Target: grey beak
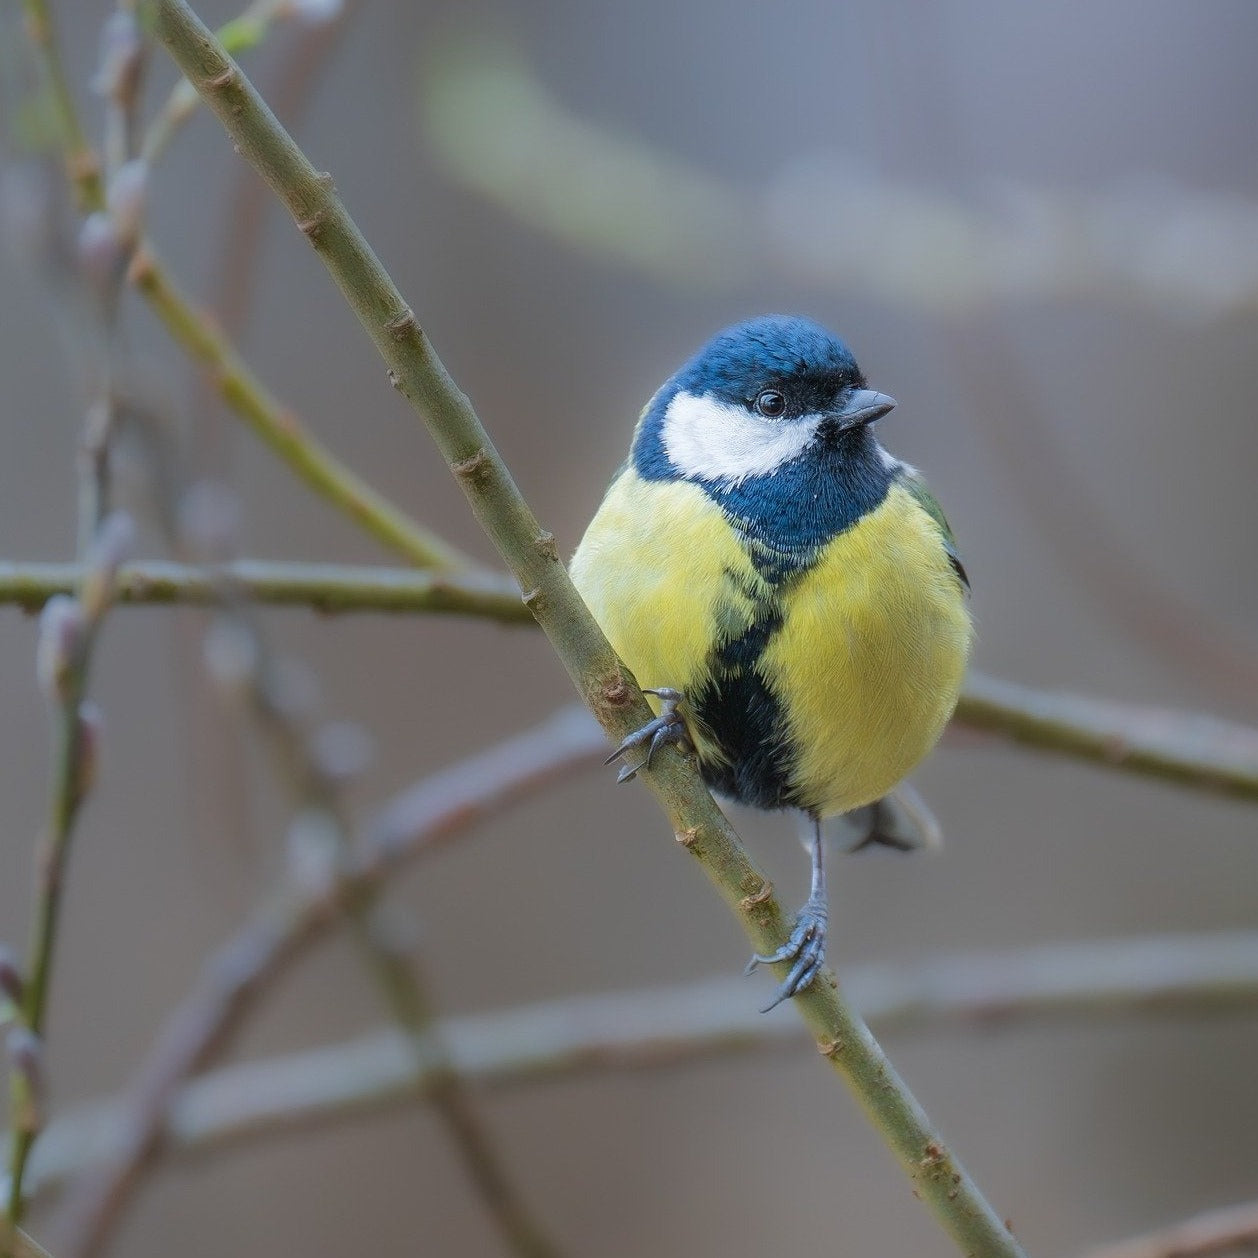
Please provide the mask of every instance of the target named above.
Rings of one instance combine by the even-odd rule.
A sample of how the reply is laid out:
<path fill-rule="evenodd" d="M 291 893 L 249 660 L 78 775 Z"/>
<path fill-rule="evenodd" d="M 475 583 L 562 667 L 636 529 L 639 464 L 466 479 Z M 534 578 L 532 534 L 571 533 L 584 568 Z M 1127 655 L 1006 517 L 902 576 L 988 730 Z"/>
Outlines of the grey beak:
<path fill-rule="evenodd" d="M 885 394 L 867 389 L 851 391 L 842 409 L 834 413 L 833 417 L 838 423 L 840 430 L 845 431 L 868 424 L 886 415 L 897 405 L 896 400 Z"/>

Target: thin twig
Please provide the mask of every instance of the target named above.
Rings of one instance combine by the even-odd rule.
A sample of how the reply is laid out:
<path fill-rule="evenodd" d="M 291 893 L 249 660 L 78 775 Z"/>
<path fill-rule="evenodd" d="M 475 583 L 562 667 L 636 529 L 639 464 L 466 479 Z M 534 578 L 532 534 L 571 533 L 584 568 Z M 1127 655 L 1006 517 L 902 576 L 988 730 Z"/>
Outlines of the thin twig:
<path fill-rule="evenodd" d="M 272 396 L 212 321 L 180 291 L 147 242 L 137 250 L 129 272 L 130 281 L 143 294 L 177 343 L 210 372 L 210 379 L 227 404 L 309 486 L 383 543 L 419 566 L 444 569 L 469 567 L 472 561 L 411 518 L 338 459 L 305 428 L 298 416 Z"/>
<path fill-rule="evenodd" d="M 1060 1019 L 1092 1025 L 1099 1019 L 1151 1016 L 1182 1018 L 1258 1009 L 1258 931 L 1076 942 L 1003 953 L 965 953 L 918 962 L 853 965 L 844 982 L 861 1012 L 884 1033 L 902 1034 L 962 1025 L 985 1031 Z M 756 1014 L 742 978 L 724 977 L 690 984 L 561 999 L 443 1021 L 440 1028 L 461 1075 L 481 1087 L 510 1088 L 594 1072 L 664 1068 L 807 1041 L 796 1020 Z M 219 1069 L 186 1084 L 172 1097 L 162 1136 L 171 1153 L 193 1155 L 375 1112 L 395 1112 L 400 1104 L 428 1102 L 432 1079 L 417 1063 L 404 1038 L 392 1027 L 341 1043 Z M 50 1123 L 31 1163 L 32 1192 L 51 1190 L 87 1165 L 115 1156 L 123 1103 L 107 1099 L 68 1113 Z"/>
<path fill-rule="evenodd" d="M 486 1123 L 482 1120 L 436 1016 L 416 959 L 402 954 L 380 939 L 378 928 L 360 909 L 355 918 L 368 951 L 368 961 L 379 979 L 402 1035 L 402 1043 L 414 1072 L 448 1131 L 467 1173 L 507 1243 L 522 1258 L 554 1258 L 558 1251 L 532 1212 L 513 1181 Z"/>
<path fill-rule="evenodd" d="M 305 482 L 378 539 L 419 566 L 445 569 L 471 566 L 471 561 L 435 534 L 417 523 L 340 461 L 303 427 L 297 415 L 272 397 L 209 317 L 203 314 L 179 291 L 147 243 L 142 242 L 133 255 L 129 277 L 179 344 L 207 369 L 225 401 Z M 104 210 L 105 198 L 98 157 L 86 141 L 62 69 L 57 41 L 43 0 L 26 0 L 28 34 L 53 93 L 69 176 L 83 211 Z"/>
<path fill-rule="evenodd" d="M 1258 1251 L 1258 1202 L 1249 1202 L 1201 1213 L 1164 1229 L 1087 1251 L 1084 1258 L 1214 1258 Z"/>
<path fill-rule="evenodd" d="M 348 901 L 354 936 L 364 961 L 405 1038 L 416 1069 L 432 1078 L 431 1097 L 470 1179 L 507 1243 L 523 1258 L 553 1258 L 557 1252 L 516 1187 L 491 1134 L 476 1112 L 438 1026 L 419 958 L 399 947 L 375 910 L 374 897 L 359 894 Z M 220 570 L 214 572 L 223 592 L 221 618 L 213 632 L 234 636 L 228 688 L 242 697 L 271 750 L 274 767 L 289 790 L 295 811 L 289 845 L 306 849 L 294 859 L 306 877 L 330 878 L 351 857 L 352 841 L 341 790 L 347 766 L 335 764 L 317 750 L 300 704 L 294 703 L 284 683 L 282 663 L 273 657 L 259 625 L 241 609 Z M 99 1212 L 64 1250 L 68 1258 L 93 1258 L 102 1249 L 119 1211 Z"/>
<path fill-rule="evenodd" d="M 397 867 L 519 800 L 554 783 L 576 769 L 601 759 L 606 747 L 601 733 L 582 709 L 561 710 L 540 725 L 433 776 L 399 795 L 369 828 L 348 869 L 330 869 L 328 885 L 287 886 L 208 960 L 194 989 L 166 1021 L 140 1067 L 127 1100 L 120 1141 L 109 1163 L 88 1173 L 67 1198 L 65 1214 L 71 1244 L 104 1231 L 138 1189 L 145 1170 L 161 1148 L 169 1103 L 181 1084 L 229 1043 L 256 999 L 298 954 L 342 920 L 347 910 L 369 902 Z"/>
<path fill-rule="evenodd" d="M 102 621 L 112 602 L 117 569 L 130 550 L 134 527 L 124 513 L 109 514 L 111 441 L 114 415 L 113 379 L 119 291 L 131 244 L 113 222 L 98 232 L 104 214 L 92 214 L 80 239 L 79 259 L 86 284 L 95 296 L 103 360 L 84 418 L 78 458 L 77 523 L 79 574 L 73 595 L 46 605 L 41 632 L 37 673 L 54 710 L 52 765 L 47 820 L 35 852 L 36 888 L 25 966 L 27 970 L 20 1009 L 20 1023 L 27 1036 L 25 1065 L 16 1061 L 10 1077 L 14 1123 L 9 1155 L 5 1218 L 16 1227 L 24 1211 L 23 1175 L 43 1118 L 34 1071 L 40 1053 L 58 933 L 67 859 L 80 809 L 93 783 L 100 731 L 99 718 L 85 701 L 93 650 Z M 60 105 L 62 137 L 68 148 L 82 141 L 70 96 Z M 51 76 L 60 74 L 59 54 L 50 27 L 43 31 L 45 68 Z M 83 174 L 85 198 L 99 185 L 98 177 Z"/>
<path fill-rule="evenodd" d="M 80 808 L 93 782 L 100 722 L 84 703 L 92 655 L 100 624 L 111 602 L 114 574 L 131 541 L 131 523 L 119 514 L 107 520 L 99 530 L 75 598 L 47 606 L 44 616 L 39 647 L 39 673 L 45 691 L 55 704 L 52 766 L 47 821 L 35 854 L 37 879 L 20 1012 L 21 1024 L 37 1044 L 43 1032 L 60 917 L 67 857 Z M 11 1074 L 13 1129 L 10 1145 L 6 1218 L 15 1225 L 21 1222 L 24 1205 L 22 1177 L 42 1120 L 35 1082 L 27 1071 L 16 1067 Z"/>
<path fill-rule="evenodd" d="M 179 291 L 147 243 L 142 242 L 132 257 L 129 279 L 147 299 L 174 339 L 206 369 L 226 402 L 305 482 L 378 539 L 419 566 L 446 569 L 471 567 L 473 562 L 434 533 L 424 528 L 354 473 L 310 434 L 295 414 L 272 397 L 211 319 L 202 313 Z M 62 70 L 59 47 L 44 0 L 25 0 L 28 35 L 52 94 L 69 177 L 83 212 L 104 210 L 105 196 L 98 157 L 87 142 Z"/>
<path fill-rule="evenodd" d="M 1053 751 L 1102 766 L 1240 799 L 1258 800 L 1258 730 L 1210 716 L 1044 691 L 974 672 L 968 677 L 954 723 L 969 730 L 986 731 L 1024 746 Z"/>
<path fill-rule="evenodd" d="M 200 104 L 200 98 L 185 79 L 180 79 L 169 92 L 166 99 L 156 112 L 143 138 L 142 155 L 150 165 L 159 160 L 182 129 L 196 112 Z M 277 19 L 294 16 L 295 7 L 280 0 L 256 0 L 240 14 L 218 28 L 217 37 L 234 56 L 255 48 L 264 39 Z"/>
<path fill-rule="evenodd" d="M 971 672 L 953 721 L 957 727 L 998 737 L 1028 748 L 1052 751 L 1108 769 L 1159 779 L 1179 786 L 1243 800 L 1258 800 L 1258 730 L 1202 714 L 1093 699 L 1068 693 L 1045 691 Z M 264 603 L 308 607 L 320 612 L 444 613 L 475 616 L 517 625 L 536 623 L 511 577 L 481 571 L 437 573 L 381 567 L 241 560 L 223 569 L 244 598 Z M 117 575 L 117 601 L 123 604 L 212 603 L 214 585 L 199 568 L 166 561 L 127 564 Z M 0 562 L 0 601 L 35 610 L 54 595 L 73 590 L 82 570 L 71 564 Z"/>
<path fill-rule="evenodd" d="M 14 1258 L 52 1258 L 49 1254 L 26 1233 L 10 1224 L 5 1219 L 0 1219 L 0 1253 L 10 1254 Z"/>
<path fill-rule="evenodd" d="M 50 101 L 68 176 L 75 190 L 80 210 L 85 212 L 104 208 L 104 190 L 101 178 L 99 159 L 87 141 L 79 120 L 72 91 L 66 78 L 51 13 L 45 0 L 23 0 L 27 39 L 35 53 Z"/>
<path fill-rule="evenodd" d="M 152 0 L 153 30 L 250 161 L 289 209 L 359 317 L 389 367 L 392 380 L 422 416 L 486 531 L 499 549 L 580 692 L 610 734 L 621 738 L 653 715 L 566 576 L 553 535 L 539 526 L 468 402 L 449 377 L 411 311 L 334 192 L 331 179 L 315 170 L 210 32 L 181 0 Z M 828 971 L 794 1002 L 827 1060 L 842 1074 L 923 1198 L 962 1251 L 979 1257 L 1020 1255 L 1023 1250 L 939 1135 Z M 733 909 L 758 952 L 773 951 L 786 935 L 784 914 L 765 876 L 752 864 L 733 829 L 716 807 L 690 760 L 667 754 L 643 778 L 667 813 L 676 834 Z"/>
<path fill-rule="evenodd" d="M 535 624 L 512 578 L 487 571 L 439 571 L 314 563 L 243 560 L 226 565 L 222 572 L 242 596 L 256 602 L 306 607 L 325 614 L 359 611 L 408 613 L 433 612 L 470 615 L 511 624 Z M 216 600 L 214 581 L 198 566 L 161 560 L 126 565 L 118 574 L 117 600 L 125 605 L 176 604 L 212 605 Z M 0 603 L 13 603 L 34 611 L 55 595 L 72 591 L 82 574 L 79 565 L 52 563 L 0 563 Z"/>

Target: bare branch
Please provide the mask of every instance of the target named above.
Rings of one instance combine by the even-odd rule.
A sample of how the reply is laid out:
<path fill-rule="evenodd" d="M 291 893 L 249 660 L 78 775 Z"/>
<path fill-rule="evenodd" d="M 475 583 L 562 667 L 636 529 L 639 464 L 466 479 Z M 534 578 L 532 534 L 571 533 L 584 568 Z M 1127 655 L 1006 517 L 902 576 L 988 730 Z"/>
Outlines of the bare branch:
<path fill-rule="evenodd" d="M 1258 800 L 1258 730 L 1207 716 L 1042 691 L 971 671 L 954 722 L 964 728 L 990 732 L 1021 745 L 1050 750 L 1093 763 L 1242 799 Z"/>
<path fill-rule="evenodd" d="M 308 607 L 319 612 L 433 612 L 473 615 L 502 622 L 533 625 L 533 619 L 511 577 L 481 570 L 455 572 L 327 564 L 243 560 L 223 566 L 222 574 L 244 598 L 257 602 Z M 120 603 L 137 605 L 186 603 L 211 606 L 216 600 L 215 581 L 199 566 L 160 561 L 128 564 L 118 573 L 117 598 Z M 73 591 L 82 571 L 78 565 L 47 563 L 0 563 L 0 600 L 35 610 L 56 594 Z"/>
<path fill-rule="evenodd" d="M 398 866 L 579 767 L 600 759 L 606 747 L 600 731 L 582 709 L 564 709 L 534 728 L 435 775 L 398 796 L 369 833 L 347 868 L 331 870 L 328 884 L 309 887 L 286 885 L 243 929 L 209 958 L 195 987 L 165 1023 L 136 1074 L 114 1156 L 81 1183 L 66 1206 L 71 1245 L 96 1235 L 118 1214 L 139 1185 L 144 1171 L 161 1148 L 169 1103 L 181 1084 L 227 1045 L 258 997 L 297 955 L 356 908 L 369 904 L 387 876 Z"/>
<path fill-rule="evenodd" d="M 332 181 L 311 166 L 241 72 L 184 3 L 155 0 L 154 31 L 236 141 L 241 152 L 272 185 L 331 272 L 389 366 L 392 380 L 420 412 L 481 522 L 525 591 L 525 599 L 552 641 L 577 686 L 609 733 L 620 737 L 649 718 L 650 711 L 566 577 L 552 535 L 539 526 L 466 399 L 450 379 L 412 313 L 332 189 Z M 848 1081 L 946 1230 L 965 1251 L 983 1255 L 1020 1255 L 1020 1247 L 938 1135 L 869 1032 L 827 975 L 795 1001 L 826 1057 Z M 785 935 L 783 913 L 764 875 L 752 865 L 732 828 L 716 808 L 691 765 L 678 756 L 666 756 L 644 778 L 669 815 L 673 829 L 735 911 L 758 952 L 773 950 Z"/>
<path fill-rule="evenodd" d="M 958 1025 L 1005 1029 L 1031 1021 L 1079 1021 L 1139 1016 L 1182 1017 L 1258 1009 L 1258 931 L 1123 939 L 1051 945 L 1004 953 L 965 953 L 914 963 L 882 963 L 852 967 L 844 982 L 858 1007 L 883 1033 L 905 1034 Z M 731 977 L 669 987 L 567 998 L 444 1021 L 440 1026 L 460 1075 L 482 1087 L 509 1088 L 593 1072 L 661 1068 L 808 1041 L 795 1019 L 756 1014 L 742 978 Z M 306 1127 L 430 1100 L 431 1080 L 395 1029 L 386 1029 L 342 1043 L 222 1069 L 180 1087 L 165 1116 L 163 1137 L 172 1154 L 200 1154 Z M 50 1190 L 87 1164 L 109 1158 L 118 1146 L 121 1103 L 111 1099 L 67 1114 L 50 1124 L 32 1161 L 31 1181 L 34 1191 Z"/>
<path fill-rule="evenodd" d="M 1163 780 L 1179 786 L 1245 800 L 1258 800 L 1258 730 L 1209 716 L 1039 690 L 971 672 L 953 722 L 958 728 L 980 732 L 1025 747 L 1052 751 L 1105 768 Z M 510 577 L 486 572 L 431 572 L 389 568 L 242 560 L 222 570 L 243 596 L 259 602 L 310 607 L 321 612 L 431 612 L 479 616 L 513 624 L 534 624 L 533 615 Z M 213 602 L 214 585 L 199 568 L 171 563 L 153 562 L 125 566 L 117 576 L 117 601 L 126 604 Z M 0 563 L 0 600 L 35 609 L 55 594 L 72 590 L 82 572 L 73 564 Z"/>
<path fill-rule="evenodd" d="M 1201 1213 L 1165 1229 L 1088 1251 L 1084 1258 L 1214 1258 L 1252 1252 L 1258 1248 L 1258 1201 Z"/>
<path fill-rule="evenodd" d="M 52 1257 L 25 1232 L 11 1225 L 5 1219 L 0 1219 L 0 1253 L 10 1254 L 14 1258 L 50 1258 Z"/>
<path fill-rule="evenodd" d="M 182 293 L 148 244 L 141 244 L 132 262 L 128 278 L 147 300 L 177 343 L 210 372 L 210 379 L 228 406 L 310 487 L 383 543 L 421 567 L 449 569 L 471 566 L 472 562 L 434 533 L 420 525 L 339 460 L 302 423 L 299 417 L 270 394 L 214 323 Z"/>
<path fill-rule="evenodd" d="M 289 830 L 290 862 L 297 895 L 310 895 L 309 879 L 315 879 L 314 898 L 325 899 L 328 883 L 351 856 L 352 843 L 342 789 L 354 762 L 327 750 L 311 729 L 305 704 L 294 703 L 281 661 L 272 654 L 262 629 L 235 598 L 220 571 L 215 571 L 224 595 L 215 632 L 234 638 L 226 688 L 244 704 L 271 750 L 274 769 L 288 789 L 295 811 Z M 482 1121 L 451 1058 L 422 975 L 422 960 L 398 943 L 369 896 L 359 895 L 349 901 L 354 939 L 404 1038 L 415 1068 L 429 1078 L 432 1100 L 470 1179 L 507 1243 L 523 1258 L 554 1258 L 556 1251 L 515 1184 L 486 1124 Z M 68 1258 L 94 1258 L 106 1242 L 120 1210 L 116 1207 L 78 1215 L 78 1231 L 63 1249 Z"/>
<path fill-rule="evenodd" d="M 51 100 L 67 174 L 74 189 L 81 212 L 104 209 L 105 200 L 99 160 L 86 138 L 79 120 L 73 94 L 66 79 L 52 15 L 45 0 L 23 0 L 26 35 L 38 62 L 41 77 Z"/>

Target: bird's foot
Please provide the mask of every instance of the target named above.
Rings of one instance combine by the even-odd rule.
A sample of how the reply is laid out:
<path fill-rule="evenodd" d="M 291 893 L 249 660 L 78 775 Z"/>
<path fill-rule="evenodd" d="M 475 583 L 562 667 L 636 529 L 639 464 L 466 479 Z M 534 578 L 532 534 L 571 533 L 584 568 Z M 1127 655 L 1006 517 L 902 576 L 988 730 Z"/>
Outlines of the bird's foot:
<path fill-rule="evenodd" d="M 666 687 L 655 689 L 644 689 L 644 693 L 657 696 L 661 701 L 661 713 L 641 728 L 628 735 L 620 745 L 603 763 L 608 764 L 629 751 L 646 744 L 646 756 L 637 765 L 622 764 L 617 781 L 626 782 L 634 778 L 639 770 L 650 765 L 654 754 L 662 746 L 671 743 L 688 750 L 691 746 L 682 715 L 677 710 L 684 697 L 681 691 Z"/>
<path fill-rule="evenodd" d="M 827 909 L 824 901 L 810 899 L 801 910 L 789 939 L 776 952 L 766 955 L 754 954 L 744 972 L 750 975 L 760 964 L 774 964 L 787 961 L 793 962 L 791 969 L 776 991 L 774 998 L 761 1012 L 768 1012 L 782 1002 L 804 990 L 814 981 L 824 963 L 827 931 Z"/>

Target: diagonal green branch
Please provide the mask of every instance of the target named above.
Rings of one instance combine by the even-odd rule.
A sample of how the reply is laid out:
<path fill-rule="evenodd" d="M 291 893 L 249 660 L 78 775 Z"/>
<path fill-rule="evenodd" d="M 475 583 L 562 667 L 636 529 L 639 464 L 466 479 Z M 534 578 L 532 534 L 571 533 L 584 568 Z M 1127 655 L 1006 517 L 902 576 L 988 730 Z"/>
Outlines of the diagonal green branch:
<path fill-rule="evenodd" d="M 80 210 L 86 212 L 103 208 L 105 199 L 98 157 L 87 140 L 78 117 L 73 95 L 66 77 L 51 12 L 45 0 L 24 0 L 23 7 L 27 38 L 35 54 L 44 88 L 48 96 L 68 177 L 75 191 Z"/>
<path fill-rule="evenodd" d="M 314 491 L 327 499 L 372 535 L 419 566 L 446 569 L 470 566 L 471 561 L 434 533 L 418 524 L 321 444 L 294 413 L 271 395 L 215 324 L 182 293 L 146 243 L 137 250 L 129 270 L 130 281 L 143 294 L 176 342 L 206 369 L 226 404 Z"/>
<path fill-rule="evenodd" d="M 620 738 L 652 715 L 633 679 L 624 670 L 566 575 L 553 536 L 538 524 L 465 397 L 450 378 L 411 311 L 334 192 L 331 178 L 316 171 L 202 22 L 181 0 L 152 0 L 153 30 L 249 160 L 284 202 L 334 278 L 387 363 L 393 383 L 419 411 L 482 524 L 525 592 L 525 601 L 546 632 L 576 686 L 609 734 Z M 844 1078 L 939 1221 L 965 1254 L 1011 1258 L 1023 1251 L 931 1124 L 829 972 L 795 1001 L 824 1056 Z M 716 807 L 691 764 L 679 755 L 668 755 L 643 778 L 664 809 L 680 842 L 691 852 L 737 916 L 757 951 L 772 951 L 785 937 L 785 918 L 766 878 L 751 862 L 735 832 Z"/>
<path fill-rule="evenodd" d="M 180 291 L 146 242 L 142 242 L 133 255 L 128 277 L 146 299 L 173 338 L 206 369 L 225 402 L 311 487 L 385 544 L 420 567 L 450 569 L 474 566 L 471 560 L 433 532 L 424 528 L 339 460 L 304 428 L 296 414 L 282 405 L 265 388 L 210 317 L 198 310 Z M 50 12 L 44 0 L 24 0 L 27 34 L 48 91 L 69 178 L 82 213 L 106 210 L 106 194 L 98 157 L 86 138 L 65 75 Z M 233 38 L 261 35 L 246 26 L 232 31 Z"/>

